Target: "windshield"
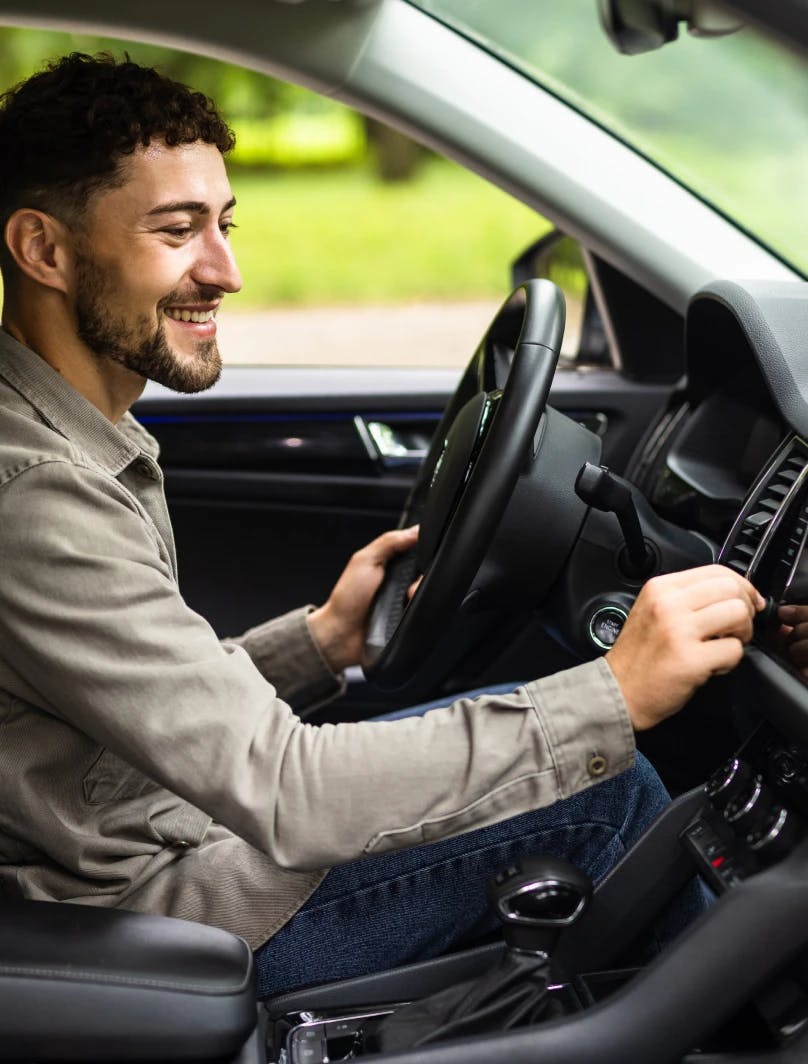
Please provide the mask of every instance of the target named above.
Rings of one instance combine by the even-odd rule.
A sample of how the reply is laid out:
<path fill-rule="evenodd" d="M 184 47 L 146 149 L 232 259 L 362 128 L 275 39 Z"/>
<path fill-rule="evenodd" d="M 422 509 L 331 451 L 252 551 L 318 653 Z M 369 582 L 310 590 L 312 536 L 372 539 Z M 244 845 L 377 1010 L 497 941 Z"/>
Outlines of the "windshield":
<path fill-rule="evenodd" d="M 617 54 L 600 27 L 595 0 L 482 0 L 415 0 L 418 6 L 460 30 L 633 146 L 804 274 L 808 274 L 808 63 L 750 28 L 718 39 L 697 39 L 682 33 L 679 40 L 657 51 L 632 57 Z"/>

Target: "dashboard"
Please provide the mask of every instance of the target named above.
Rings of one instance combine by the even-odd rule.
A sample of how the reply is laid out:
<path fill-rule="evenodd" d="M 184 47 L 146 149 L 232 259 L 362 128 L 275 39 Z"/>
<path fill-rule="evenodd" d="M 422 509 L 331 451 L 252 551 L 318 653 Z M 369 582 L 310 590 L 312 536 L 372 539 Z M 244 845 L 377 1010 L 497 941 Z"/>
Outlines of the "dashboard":
<path fill-rule="evenodd" d="M 750 579 L 767 601 L 756 621 L 755 637 L 732 681 L 732 725 L 741 745 L 707 782 L 705 813 L 689 827 L 682 840 L 719 894 L 792 853 L 808 832 L 808 403 L 808 284 L 716 283 L 700 291 L 690 305 L 686 326 L 687 383 L 681 386 L 643 444 L 628 473 L 661 518 L 709 540 L 716 546 L 717 560 Z"/>
<path fill-rule="evenodd" d="M 767 608 L 757 625 L 756 645 L 803 679 L 803 659 L 778 622 L 777 605 L 791 604 L 797 624 L 804 608 L 808 621 L 808 555 L 805 550 L 808 525 L 808 366 L 808 284 L 745 284 L 718 282 L 698 293 L 689 307 L 686 329 L 687 384 L 678 390 L 636 458 L 630 475 L 660 516 L 719 545 L 718 560 L 750 579 L 767 599 Z"/>

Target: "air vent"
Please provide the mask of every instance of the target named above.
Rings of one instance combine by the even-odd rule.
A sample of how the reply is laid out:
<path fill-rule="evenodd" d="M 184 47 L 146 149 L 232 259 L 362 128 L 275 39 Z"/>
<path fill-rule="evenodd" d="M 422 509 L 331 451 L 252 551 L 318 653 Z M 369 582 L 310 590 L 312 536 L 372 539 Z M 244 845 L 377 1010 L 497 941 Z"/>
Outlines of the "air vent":
<path fill-rule="evenodd" d="M 764 540 L 768 539 L 785 508 L 784 503 L 790 501 L 804 479 L 808 464 L 808 446 L 799 438 L 791 437 L 778 451 L 755 483 L 719 555 L 719 561 L 745 576 L 753 573 L 759 550 Z"/>

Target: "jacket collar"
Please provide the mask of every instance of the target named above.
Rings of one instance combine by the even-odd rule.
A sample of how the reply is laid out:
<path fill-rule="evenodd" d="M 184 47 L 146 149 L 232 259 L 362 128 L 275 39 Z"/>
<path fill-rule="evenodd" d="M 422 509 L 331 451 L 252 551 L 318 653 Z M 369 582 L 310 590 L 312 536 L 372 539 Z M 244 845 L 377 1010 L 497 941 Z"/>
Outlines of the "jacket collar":
<path fill-rule="evenodd" d="M 0 379 L 4 380 L 29 403 L 49 426 L 84 452 L 96 463 L 115 477 L 144 452 L 152 459 L 157 459 L 158 447 L 152 436 L 127 412 L 116 427 L 91 403 L 62 378 L 44 359 L 0 328 Z"/>

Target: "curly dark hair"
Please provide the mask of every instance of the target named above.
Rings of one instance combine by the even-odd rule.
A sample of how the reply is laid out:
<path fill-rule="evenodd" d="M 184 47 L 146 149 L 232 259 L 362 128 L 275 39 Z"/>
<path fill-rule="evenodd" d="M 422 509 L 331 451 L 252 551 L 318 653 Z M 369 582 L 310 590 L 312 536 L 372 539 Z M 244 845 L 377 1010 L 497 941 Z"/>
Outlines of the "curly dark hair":
<path fill-rule="evenodd" d="M 72 227 L 79 224 L 92 194 L 123 183 L 122 159 L 156 139 L 172 146 L 200 141 L 215 145 L 224 155 L 234 147 L 235 136 L 207 96 L 128 59 L 119 61 L 106 52 L 91 56 L 76 52 L 49 63 L 47 67 L 0 96 L 0 233 L 13 212 L 24 206 L 43 210 Z M 4 241 L 0 239 L 0 268 L 11 262 Z"/>

